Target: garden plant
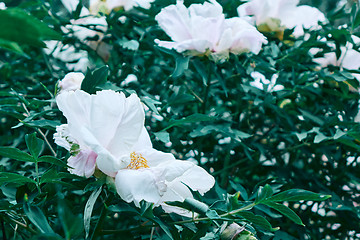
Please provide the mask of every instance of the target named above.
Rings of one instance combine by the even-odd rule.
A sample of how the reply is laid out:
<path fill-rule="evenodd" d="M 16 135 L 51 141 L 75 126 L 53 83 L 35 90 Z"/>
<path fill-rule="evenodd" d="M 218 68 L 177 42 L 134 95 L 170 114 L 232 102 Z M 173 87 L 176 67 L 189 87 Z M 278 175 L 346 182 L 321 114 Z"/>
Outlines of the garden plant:
<path fill-rule="evenodd" d="M 7 0 L 0 3 L 0 239 L 52 239 L 189 239 L 238 239 L 245 240 L 268 239 L 360 239 L 360 107 L 359 103 L 360 57 L 360 10 L 358 1 L 236 0 Z"/>

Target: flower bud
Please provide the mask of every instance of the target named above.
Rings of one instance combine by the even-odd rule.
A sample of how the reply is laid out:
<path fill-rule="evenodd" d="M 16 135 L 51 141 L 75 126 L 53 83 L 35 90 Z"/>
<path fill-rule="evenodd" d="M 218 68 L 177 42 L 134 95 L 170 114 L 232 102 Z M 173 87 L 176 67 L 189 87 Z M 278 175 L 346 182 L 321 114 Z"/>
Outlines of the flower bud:
<path fill-rule="evenodd" d="M 257 240 L 257 239 L 252 233 L 248 231 L 243 227 L 235 223 L 232 223 L 224 229 L 224 230 L 221 234 L 220 239 L 223 240 Z"/>
<path fill-rule="evenodd" d="M 67 74 L 66 74 L 64 78 L 58 83 L 58 88 L 60 91 L 74 91 L 80 89 L 81 87 L 82 82 L 85 77 L 83 73 L 77 72 L 72 72 Z"/>

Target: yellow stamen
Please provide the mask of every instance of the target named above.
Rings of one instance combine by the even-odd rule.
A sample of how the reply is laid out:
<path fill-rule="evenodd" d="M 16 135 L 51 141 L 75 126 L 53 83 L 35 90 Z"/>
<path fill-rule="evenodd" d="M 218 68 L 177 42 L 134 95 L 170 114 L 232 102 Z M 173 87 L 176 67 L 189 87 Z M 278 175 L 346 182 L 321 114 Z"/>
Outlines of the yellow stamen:
<path fill-rule="evenodd" d="M 133 169 L 137 170 L 141 168 L 149 168 L 148 163 L 147 165 L 147 161 L 141 154 L 137 154 L 134 152 L 133 151 L 130 155 L 131 161 L 129 165 L 128 164 L 127 169 Z"/>

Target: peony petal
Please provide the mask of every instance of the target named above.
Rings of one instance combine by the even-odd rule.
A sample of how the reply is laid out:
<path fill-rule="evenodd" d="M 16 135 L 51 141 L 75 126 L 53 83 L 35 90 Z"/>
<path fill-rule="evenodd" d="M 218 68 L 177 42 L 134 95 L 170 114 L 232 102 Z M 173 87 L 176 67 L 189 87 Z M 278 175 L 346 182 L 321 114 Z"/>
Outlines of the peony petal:
<path fill-rule="evenodd" d="M 186 171 L 183 175 L 173 180 L 175 181 L 183 183 L 194 191 L 198 191 L 202 195 L 213 187 L 215 183 L 215 181 L 214 177 L 207 172 L 207 171 L 200 167 L 195 165 L 194 165 Z"/>
<path fill-rule="evenodd" d="M 122 156 L 125 152 L 130 153 L 130 148 L 131 150 L 138 140 L 140 135 L 143 130 L 144 123 L 145 119 L 145 115 L 144 110 L 139 98 L 134 93 L 127 98 L 123 109 L 119 110 L 118 108 L 116 111 L 121 112 L 123 115 L 119 123 L 115 128 L 111 128 L 113 132 L 113 137 L 109 143 L 106 148 L 115 156 Z"/>
<path fill-rule="evenodd" d="M 57 145 L 62 147 L 69 151 L 70 151 L 71 147 L 69 140 L 71 141 L 73 139 L 70 137 L 70 133 L 68 129 L 68 124 L 63 124 L 59 126 L 56 126 L 56 132 L 55 132 L 53 137 L 55 142 Z M 72 141 L 75 142 L 75 140 Z"/>
<path fill-rule="evenodd" d="M 159 25 L 166 33 L 172 40 L 178 42 L 187 40 L 192 38 L 191 31 L 191 25 L 188 9 L 184 5 L 182 1 L 177 1 L 177 5 L 171 5 L 162 9 L 159 14 L 156 15 L 155 19 Z"/>
<path fill-rule="evenodd" d="M 115 184 L 117 192 L 124 201 L 129 202 L 134 202 L 138 207 L 140 202 L 140 201 L 144 200 L 151 203 L 158 204 L 161 197 L 166 190 L 165 182 L 162 177 L 163 174 L 161 169 L 143 169 L 135 170 L 127 169 L 119 170 L 115 178 Z"/>
<path fill-rule="evenodd" d="M 90 150 L 82 150 L 75 156 L 71 156 L 68 160 L 68 166 L 72 168 L 68 169 L 70 173 L 80 176 L 84 176 L 88 178 L 93 175 L 93 174 L 95 170 L 95 164 L 97 156 L 98 155 L 94 152 Z"/>
<path fill-rule="evenodd" d="M 136 154 L 140 154 L 147 160 L 147 164 L 151 167 L 155 167 L 164 162 L 173 161 L 175 160 L 175 157 L 170 153 L 165 153 L 161 151 L 155 150 L 157 149 L 152 148 L 152 144 L 146 128 L 144 127 L 142 132 L 137 143 L 134 145 L 133 150 Z"/>

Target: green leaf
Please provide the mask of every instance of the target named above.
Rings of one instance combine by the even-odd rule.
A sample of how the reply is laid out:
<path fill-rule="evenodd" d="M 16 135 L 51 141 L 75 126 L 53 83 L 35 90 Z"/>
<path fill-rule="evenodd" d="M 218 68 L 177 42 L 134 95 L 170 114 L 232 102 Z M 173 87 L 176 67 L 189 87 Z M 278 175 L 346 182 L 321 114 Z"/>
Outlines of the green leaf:
<path fill-rule="evenodd" d="M 155 215 L 151 220 L 159 225 L 160 228 L 165 232 L 168 237 L 172 240 L 174 239 L 170 231 L 168 226 L 162 221 L 157 217 Z"/>
<path fill-rule="evenodd" d="M 42 120 L 23 121 L 22 121 L 15 127 L 19 127 L 23 124 L 26 126 L 36 128 L 42 128 L 52 130 L 56 129 L 57 126 L 61 125 L 61 122 L 59 121 L 50 120 L 44 119 L 40 119 Z M 15 128 L 14 126 L 13 128 Z"/>
<path fill-rule="evenodd" d="M 291 189 L 277 194 L 267 199 L 266 198 L 266 202 L 270 201 L 273 202 L 292 201 L 303 201 L 301 200 L 308 201 L 323 201 L 331 197 L 331 195 L 324 195 L 301 189 Z"/>
<path fill-rule="evenodd" d="M 270 185 L 268 184 L 267 184 L 263 187 L 260 186 L 258 191 L 257 194 L 255 202 L 257 203 L 261 203 L 264 200 L 270 197 L 271 195 L 272 197 L 273 191 Z"/>
<path fill-rule="evenodd" d="M 0 11 L 0 29 L 3 29 L 0 32 L 0 39 L 17 43 L 22 44 L 27 44 L 32 46 L 41 47 L 47 47 L 41 40 L 50 40 L 52 39 L 57 40 L 61 40 L 61 35 L 47 26 L 47 25 L 19 8 L 8 8 L 8 9 Z"/>
<path fill-rule="evenodd" d="M 302 222 L 299 216 L 292 210 L 286 206 L 285 205 L 274 202 L 268 202 L 264 204 L 276 210 L 297 224 L 304 226 L 305 226 Z"/>
<path fill-rule="evenodd" d="M 51 156 L 40 156 L 42 157 L 38 158 L 38 162 L 45 162 L 49 163 L 62 167 L 66 168 L 68 167 L 66 163 L 59 159 L 55 157 Z"/>
<path fill-rule="evenodd" d="M 80 234 L 83 230 L 83 225 L 82 221 L 79 217 L 74 215 L 71 210 L 66 204 L 64 200 L 59 200 L 58 203 L 58 211 L 59 219 L 61 223 L 65 233 L 66 239 L 72 239 Z"/>
<path fill-rule="evenodd" d="M 36 159 L 37 159 L 40 154 L 41 151 L 43 147 L 44 142 L 43 140 L 36 137 L 36 133 L 31 133 L 33 134 L 26 134 L 25 137 L 25 141 L 28 148 L 32 156 Z"/>
<path fill-rule="evenodd" d="M 26 57 L 29 58 L 29 56 L 27 56 L 17 42 L 9 41 L 4 39 L 0 39 L 0 48 L 3 48 L 16 53 L 18 54 Z"/>
<path fill-rule="evenodd" d="M 20 150 L 16 148 L 10 147 L 0 147 L 0 154 L 1 156 L 16 160 L 20 161 L 29 162 L 35 162 L 35 160 L 31 155 Z"/>
<path fill-rule="evenodd" d="M 96 92 L 96 88 L 101 85 L 105 84 L 107 80 L 107 77 L 109 73 L 109 68 L 108 66 L 104 66 L 102 67 L 97 69 L 92 72 L 88 69 L 88 70 L 84 79 L 81 85 L 81 90 L 83 90 L 87 92 L 88 93 L 93 94 Z"/>
<path fill-rule="evenodd" d="M 90 228 L 90 222 L 92 213 L 94 206 L 95 203 L 101 192 L 102 188 L 102 186 L 99 187 L 99 188 L 93 191 L 88 200 L 85 206 L 84 213 L 84 225 L 86 237 L 87 238 L 89 234 Z"/>
<path fill-rule="evenodd" d="M 305 118 L 306 118 L 321 126 L 324 125 L 325 121 L 309 112 L 301 109 L 299 107 L 299 110 L 304 117 Z"/>
<path fill-rule="evenodd" d="M 267 231 L 276 231 L 279 229 L 278 227 L 274 228 L 271 225 L 265 218 L 259 215 L 256 215 L 249 211 L 241 211 L 243 212 L 239 212 L 236 214 L 247 220 L 258 227 L 259 227 Z"/>
<path fill-rule="evenodd" d="M 27 177 L 18 174 L 12 173 L 10 173 L 0 172 L 0 183 L 7 183 L 12 182 L 20 184 L 27 183 L 32 183 L 36 184 L 36 181 Z"/>
<path fill-rule="evenodd" d="M 158 101 L 151 96 L 146 92 L 142 90 L 141 92 L 144 94 L 148 95 L 146 96 L 142 96 L 140 97 L 142 102 L 146 104 L 145 105 L 149 107 L 154 113 L 159 115 L 159 113 L 156 106 L 157 105 L 161 104 L 162 103 Z"/>
<path fill-rule="evenodd" d="M 188 70 L 189 61 L 190 57 L 185 57 L 181 55 L 180 55 L 176 57 L 176 64 L 174 72 L 170 76 L 175 78 L 178 77 L 182 75 L 187 68 Z"/>
<path fill-rule="evenodd" d="M 207 217 L 213 220 L 220 219 L 221 219 L 221 218 L 215 210 L 210 210 L 210 208 L 207 212 L 206 210 L 206 213 L 205 213 Z"/>
<path fill-rule="evenodd" d="M 161 131 L 164 131 L 172 127 L 182 125 L 189 123 L 199 122 L 204 121 L 211 121 L 216 119 L 215 117 L 211 117 L 207 115 L 196 113 L 187 117 L 185 117 L 179 120 L 173 120 L 169 121 L 169 125 L 164 129 Z"/>
<path fill-rule="evenodd" d="M 43 233 L 54 233 L 54 232 L 48 223 L 48 222 L 45 216 L 39 207 L 31 205 L 28 203 L 24 203 L 24 211 L 27 216 L 32 223 Z"/>
<path fill-rule="evenodd" d="M 162 131 L 158 132 L 154 133 L 154 134 L 158 139 L 164 143 L 166 143 L 170 142 L 170 137 L 168 132 L 164 131 Z"/>

